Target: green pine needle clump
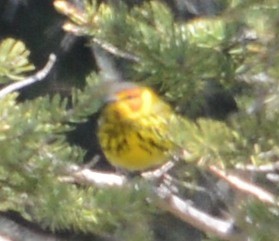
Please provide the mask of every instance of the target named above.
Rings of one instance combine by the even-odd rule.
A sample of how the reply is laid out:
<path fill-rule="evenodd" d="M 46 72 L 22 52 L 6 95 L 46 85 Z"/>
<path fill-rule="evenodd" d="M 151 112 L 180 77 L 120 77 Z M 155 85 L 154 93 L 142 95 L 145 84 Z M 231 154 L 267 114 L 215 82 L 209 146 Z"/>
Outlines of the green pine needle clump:
<path fill-rule="evenodd" d="M 34 66 L 30 63 L 29 63 L 28 59 L 30 52 L 25 46 L 23 42 L 15 40 L 11 38 L 7 38 L 0 42 L 0 83 L 4 83 L 9 80 L 7 79 L 14 80 L 18 80 L 23 78 L 22 72 L 23 73 L 24 73 L 28 71 L 34 70 Z"/>

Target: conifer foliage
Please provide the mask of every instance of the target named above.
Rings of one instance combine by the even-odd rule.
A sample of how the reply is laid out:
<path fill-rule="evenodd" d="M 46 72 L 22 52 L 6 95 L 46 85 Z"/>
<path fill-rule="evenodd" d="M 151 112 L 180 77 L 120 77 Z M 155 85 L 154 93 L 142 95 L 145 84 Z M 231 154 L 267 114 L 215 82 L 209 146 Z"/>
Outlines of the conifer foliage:
<path fill-rule="evenodd" d="M 83 0 L 77 3 L 65 0 L 53 0 L 52 5 L 56 13 L 64 17 L 62 26 L 58 25 L 66 34 L 87 41 L 83 45 L 96 61 L 97 67 L 91 66 L 84 79 L 76 77 L 74 82 L 63 84 L 64 91 L 38 93 L 30 98 L 21 98 L 25 88 L 32 88 L 33 83 L 21 88 L 20 83 L 31 77 L 45 87 L 51 77 L 55 83 L 55 65 L 65 57 L 62 50 L 57 51 L 57 63 L 42 76 L 37 74 L 39 70 L 32 62 L 32 46 L 27 47 L 22 39 L 7 36 L 1 39 L 0 46 L 0 201 L 0 212 L 6 212 L 12 210 L 18 213 L 25 219 L 50 232 L 67 232 L 92 234 L 97 239 L 134 241 L 139 240 L 235 240 L 271 241 L 279 239 L 278 175 L 279 137 L 279 76 L 278 23 L 279 3 L 275 0 L 264 1 L 254 0 L 240 1 L 236 0 L 212 1 L 210 14 L 201 13 L 196 1 L 185 1 L 192 16 L 185 19 L 174 10 L 169 7 L 171 1 L 152 0 L 132 3 L 128 1 L 105 1 Z M 173 130 L 176 137 L 190 154 L 174 166 L 170 174 L 172 180 L 165 192 L 153 182 L 142 177 L 128 178 L 120 184 L 112 185 L 108 182 L 94 184 L 79 171 L 86 170 L 94 174 L 95 166 L 84 162 L 87 151 L 94 150 L 90 161 L 98 159 L 100 154 L 93 127 L 88 131 L 92 144 L 77 144 L 68 133 L 77 133 L 77 125 L 82 125 L 97 114 L 101 106 L 103 85 L 109 84 L 106 74 L 112 71 L 111 63 L 117 70 L 120 77 L 153 87 L 184 119 L 184 126 Z M 173 194 L 187 205 L 190 199 L 193 206 L 216 221 L 221 220 L 224 225 L 232 225 L 226 231 L 207 227 L 187 219 L 182 210 L 173 206 L 170 199 L 175 200 Z M 202 215 L 198 215 L 197 220 L 204 220 Z M 15 83 L 20 86 L 9 90 Z M 163 197 L 167 191 L 169 199 Z M 105 53 L 106 60 L 99 52 Z M 116 174 L 112 172 L 103 175 Z"/>

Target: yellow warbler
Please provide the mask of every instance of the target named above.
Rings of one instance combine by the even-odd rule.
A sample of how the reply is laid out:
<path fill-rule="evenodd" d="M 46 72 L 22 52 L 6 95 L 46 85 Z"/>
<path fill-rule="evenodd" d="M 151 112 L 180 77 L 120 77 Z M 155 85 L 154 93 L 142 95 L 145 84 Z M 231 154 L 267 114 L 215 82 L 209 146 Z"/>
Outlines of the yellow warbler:
<path fill-rule="evenodd" d="M 105 103 L 100 115 L 98 133 L 98 138 L 102 149 L 107 159 L 113 165 L 131 171 L 142 171 L 158 167 L 166 162 L 168 159 L 178 148 L 173 140 L 172 129 L 179 118 L 173 111 L 171 107 L 165 102 L 151 89 L 147 87 L 141 86 L 128 82 L 123 82 L 119 83 L 111 83 L 106 94 Z"/>

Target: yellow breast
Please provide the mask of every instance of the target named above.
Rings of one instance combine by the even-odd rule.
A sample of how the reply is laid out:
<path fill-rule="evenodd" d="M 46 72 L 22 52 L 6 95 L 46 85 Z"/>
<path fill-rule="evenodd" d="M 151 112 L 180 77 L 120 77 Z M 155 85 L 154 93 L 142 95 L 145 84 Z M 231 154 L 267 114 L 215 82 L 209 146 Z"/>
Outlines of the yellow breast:
<path fill-rule="evenodd" d="M 154 131 L 149 128 L 142 130 L 133 130 L 128 127 L 125 131 L 125 127 L 117 131 L 118 126 L 114 126 L 114 129 L 109 130 L 108 123 L 101 126 L 99 132 L 99 136 L 100 144 L 106 157 L 112 165 L 132 171 L 140 171 L 145 170 L 156 167 L 162 164 L 166 161 L 169 154 L 169 150 L 173 148 L 173 144 L 169 140 L 162 137 L 164 135 L 159 135 Z"/>
<path fill-rule="evenodd" d="M 117 92 L 109 95 L 107 105 L 103 108 L 99 122 L 98 136 L 100 144 L 105 155 L 109 162 L 113 165 L 131 171 L 142 171 L 147 169 L 154 168 L 162 164 L 167 160 L 170 153 L 174 148 L 174 144 L 170 138 L 171 127 L 169 126 L 169 122 L 173 113 L 169 105 L 160 99 L 151 89 L 144 87 L 125 88 L 121 90 L 118 88 Z"/>

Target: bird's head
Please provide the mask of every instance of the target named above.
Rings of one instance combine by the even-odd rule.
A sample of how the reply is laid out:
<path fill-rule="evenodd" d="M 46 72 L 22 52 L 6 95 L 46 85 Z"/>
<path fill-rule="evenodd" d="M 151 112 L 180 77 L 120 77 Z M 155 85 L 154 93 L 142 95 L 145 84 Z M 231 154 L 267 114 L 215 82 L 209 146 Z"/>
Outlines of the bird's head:
<path fill-rule="evenodd" d="M 149 114 L 156 110 L 156 104 L 160 104 L 161 101 L 155 92 L 149 88 L 143 86 L 139 86 L 133 83 L 127 82 L 123 82 L 121 83 L 117 83 L 117 85 L 111 87 L 105 99 L 105 106 L 104 111 L 108 114 L 114 115 L 113 118 L 124 119 L 135 119 Z"/>

